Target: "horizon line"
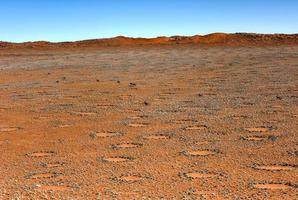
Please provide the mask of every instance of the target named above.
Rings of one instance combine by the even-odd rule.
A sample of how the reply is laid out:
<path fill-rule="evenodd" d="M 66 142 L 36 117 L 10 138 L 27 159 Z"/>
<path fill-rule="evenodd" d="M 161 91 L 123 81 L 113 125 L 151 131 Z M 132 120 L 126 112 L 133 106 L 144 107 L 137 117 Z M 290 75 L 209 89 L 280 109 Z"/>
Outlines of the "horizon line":
<path fill-rule="evenodd" d="M 228 35 L 237 34 L 247 34 L 266 35 L 297 35 L 298 33 L 284 33 L 280 32 L 272 33 L 252 32 L 211 32 L 209 33 L 204 34 L 200 34 L 190 35 L 192 34 L 186 35 L 182 35 L 178 34 L 174 35 L 165 35 L 149 37 L 135 36 L 121 35 L 117 35 L 109 37 L 86 38 L 85 39 L 73 40 L 63 40 L 59 41 L 43 40 L 31 40 L 18 42 L 12 41 L 4 41 L 0 40 L 0 43 L 22 44 L 26 43 L 30 43 L 43 42 L 55 44 L 62 43 L 71 43 L 88 41 L 97 40 L 105 40 L 118 38 L 123 37 L 123 38 L 138 39 L 152 39 L 161 38 L 166 37 L 164 38 L 181 37 L 187 37 L 202 36 L 206 36 L 216 34 L 224 34 Z"/>

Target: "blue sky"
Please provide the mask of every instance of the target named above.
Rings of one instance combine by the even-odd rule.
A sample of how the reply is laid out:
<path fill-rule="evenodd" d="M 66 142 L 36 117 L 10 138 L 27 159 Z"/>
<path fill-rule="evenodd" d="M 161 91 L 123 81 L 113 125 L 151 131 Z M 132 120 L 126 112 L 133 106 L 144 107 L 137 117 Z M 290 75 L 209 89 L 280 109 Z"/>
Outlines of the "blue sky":
<path fill-rule="evenodd" d="M 298 33 L 298 0 L 1 0 L 0 5 L 0 41 L 11 41 L 18 42 L 44 40 L 56 42 L 59 41 L 69 41 L 86 39 L 111 37 L 121 35 L 136 37 L 150 37 L 161 36 L 207 34 L 214 32 L 247 32 L 270 33 Z"/>

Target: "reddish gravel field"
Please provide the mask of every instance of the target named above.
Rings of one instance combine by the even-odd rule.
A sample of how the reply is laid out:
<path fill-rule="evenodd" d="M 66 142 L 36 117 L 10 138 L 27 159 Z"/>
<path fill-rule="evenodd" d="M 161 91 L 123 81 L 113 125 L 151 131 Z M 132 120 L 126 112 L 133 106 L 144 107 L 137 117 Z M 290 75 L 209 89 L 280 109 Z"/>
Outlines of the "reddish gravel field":
<path fill-rule="evenodd" d="M 51 199 L 63 200 L 78 199 L 186 199 L 209 199 L 294 200 L 298 198 L 298 139 L 297 135 L 298 123 L 298 46 L 228 47 L 201 47 L 194 45 L 89 48 L 41 49 L 0 49 L 0 200 Z"/>

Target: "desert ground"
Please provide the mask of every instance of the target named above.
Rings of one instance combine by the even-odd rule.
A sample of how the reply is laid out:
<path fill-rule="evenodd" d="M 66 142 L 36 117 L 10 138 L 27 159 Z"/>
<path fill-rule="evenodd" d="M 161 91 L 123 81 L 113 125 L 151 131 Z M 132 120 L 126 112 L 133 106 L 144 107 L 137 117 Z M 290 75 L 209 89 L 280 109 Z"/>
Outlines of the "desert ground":
<path fill-rule="evenodd" d="M 298 106 L 298 45 L 239 47 L 218 46 L 210 47 L 202 47 L 194 45 L 158 45 L 154 46 L 52 49 L 0 49 L 0 199 L 7 200 L 48 199 L 67 200 L 92 199 L 97 200 L 108 199 L 180 199 L 189 200 L 193 199 L 270 200 L 293 200 L 298 198 Z"/>

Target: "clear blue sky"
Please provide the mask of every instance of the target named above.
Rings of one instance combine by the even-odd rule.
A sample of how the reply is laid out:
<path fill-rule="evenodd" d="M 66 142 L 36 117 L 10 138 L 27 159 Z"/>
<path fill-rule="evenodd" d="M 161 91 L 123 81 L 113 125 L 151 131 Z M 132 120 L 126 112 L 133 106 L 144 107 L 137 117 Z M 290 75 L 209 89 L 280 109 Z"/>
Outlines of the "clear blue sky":
<path fill-rule="evenodd" d="M 111 37 L 121 35 L 136 37 L 148 37 L 178 35 L 186 35 L 205 34 L 215 32 L 247 32 L 270 33 L 298 33 L 298 0 L 2 0 L 0 3 L 0 41 L 12 41 L 17 42 L 42 40 L 55 41 L 69 41 L 96 38 Z"/>

